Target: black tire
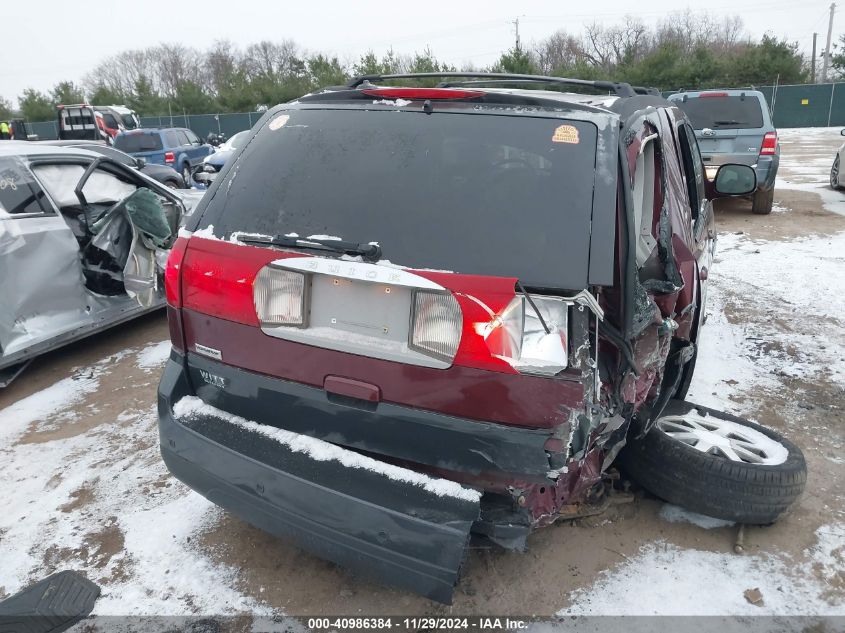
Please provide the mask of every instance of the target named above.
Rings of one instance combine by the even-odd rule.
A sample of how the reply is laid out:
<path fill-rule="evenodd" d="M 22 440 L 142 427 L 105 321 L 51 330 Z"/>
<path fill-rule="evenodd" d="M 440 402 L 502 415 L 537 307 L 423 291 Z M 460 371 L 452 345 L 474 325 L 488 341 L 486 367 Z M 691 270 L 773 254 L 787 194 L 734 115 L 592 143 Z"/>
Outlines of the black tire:
<path fill-rule="evenodd" d="M 773 204 L 774 189 L 764 190 L 758 190 L 754 194 L 752 200 L 752 213 L 760 215 L 766 215 L 771 213 Z"/>
<path fill-rule="evenodd" d="M 178 189 L 185 188 L 185 184 L 180 184 L 177 180 L 173 179 L 169 179 L 165 181 L 164 180 L 165 187 L 166 186 L 173 189 Z"/>
<path fill-rule="evenodd" d="M 838 153 L 831 168 L 830 177 L 830 184 L 832 189 L 837 190 L 842 189 L 838 182 L 839 181 L 840 161 Z"/>
<path fill-rule="evenodd" d="M 184 185 L 187 189 L 191 187 L 191 170 L 190 166 L 187 162 L 182 169 L 182 176 L 184 181 Z"/>
<path fill-rule="evenodd" d="M 800 449 L 774 431 L 737 417 L 674 400 L 666 410 L 673 414 L 694 408 L 753 429 L 780 443 L 789 452 L 786 461 L 776 465 L 749 464 L 702 452 L 670 436 L 657 428 L 653 428 L 641 439 L 630 439 L 619 455 L 620 466 L 633 480 L 660 498 L 698 513 L 726 520 L 755 525 L 770 525 L 783 515 L 802 493 L 806 483 L 806 464 Z"/>

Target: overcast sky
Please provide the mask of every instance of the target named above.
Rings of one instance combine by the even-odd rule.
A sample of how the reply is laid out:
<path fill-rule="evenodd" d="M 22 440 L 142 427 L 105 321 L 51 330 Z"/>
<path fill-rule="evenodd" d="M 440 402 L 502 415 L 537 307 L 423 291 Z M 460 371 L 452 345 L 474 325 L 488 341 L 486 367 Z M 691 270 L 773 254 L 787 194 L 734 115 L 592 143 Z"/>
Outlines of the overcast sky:
<path fill-rule="evenodd" d="M 32 0 L 3 1 L 3 29 L 0 38 L 0 96 L 13 100 L 28 86 L 45 91 L 64 78 L 79 82 L 97 62 L 124 49 L 149 47 L 163 41 L 204 49 L 217 39 L 228 39 L 241 46 L 261 40 L 293 39 L 306 49 L 324 51 L 349 61 L 370 49 L 380 54 L 392 46 L 399 53 L 412 53 L 430 46 L 437 58 L 459 66 L 467 61 L 480 66 L 492 62 L 513 42 L 513 20 L 519 16 L 522 40 L 527 46 L 560 29 L 577 32 L 593 20 L 611 25 L 630 13 L 648 22 L 689 5 L 658 0 L 595 0 L 583 2 L 568 0 L 399 1 L 357 0 L 264 1 L 234 2 L 230 0 L 144 0 L 103 3 Z M 767 32 L 796 41 L 809 53 L 813 31 L 819 32 L 819 47 L 824 45 L 830 0 L 748 0 L 744 2 L 714 0 L 710 3 L 693 3 L 693 9 L 705 8 L 715 15 L 740 15 L 748 32 L 756 38 Z M 834 41 L 845 29 L 845 16 L 837 15 L 834 21 Z"/>

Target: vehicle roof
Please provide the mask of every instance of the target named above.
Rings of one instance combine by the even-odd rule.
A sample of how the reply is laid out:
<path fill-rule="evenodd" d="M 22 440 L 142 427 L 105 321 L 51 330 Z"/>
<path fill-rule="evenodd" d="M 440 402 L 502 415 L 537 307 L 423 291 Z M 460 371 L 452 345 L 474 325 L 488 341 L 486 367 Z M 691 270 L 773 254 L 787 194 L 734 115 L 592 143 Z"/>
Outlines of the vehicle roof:
<path fill-rule="evenodd" d="M 101 155 L 78 147 L 68 147 L 39 143 L 35 143 L 28 141 L 5 141 L 0 144 L 0 156 L 23 156 L 27 157 L 34 156 L 56 155 L 71 156 L 75 155 L 87 158 L 95 158 Z"/>

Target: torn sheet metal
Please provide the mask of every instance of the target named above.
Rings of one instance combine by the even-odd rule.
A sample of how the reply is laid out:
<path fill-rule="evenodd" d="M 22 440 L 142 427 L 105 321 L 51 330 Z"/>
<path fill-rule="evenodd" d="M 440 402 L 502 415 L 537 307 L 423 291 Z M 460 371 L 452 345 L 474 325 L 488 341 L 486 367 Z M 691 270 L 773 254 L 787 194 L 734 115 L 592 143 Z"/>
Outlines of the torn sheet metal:
<path fill-rule="evenodd" d="M 17 246 L 12 252 L 0 253 L 2 272 L 0 279 L 0 344 L 4 357 L 21 349 L 88 322 L 90 318 L 80 263 L 78 246 L 69 229 L 58 216 L 0 220 L 7 232 L 16 231 Z"/>

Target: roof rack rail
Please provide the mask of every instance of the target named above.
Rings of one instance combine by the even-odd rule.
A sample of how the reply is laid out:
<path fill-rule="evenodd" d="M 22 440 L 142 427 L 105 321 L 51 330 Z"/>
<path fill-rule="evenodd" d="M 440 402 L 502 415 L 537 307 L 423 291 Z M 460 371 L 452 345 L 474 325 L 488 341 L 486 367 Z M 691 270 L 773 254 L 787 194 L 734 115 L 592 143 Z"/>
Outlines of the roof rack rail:
<path fill-rule="evenodd" d="M 632 86 L 632 88 L 637 95 L 663 96 L 661 92 L 657 87 Z"/>
<path fill-rule="evenodd" d="M 635 91 L 628 83 L 620 82 L 583 80 L 579 79 L 525 74 L 471 72 L 426 72 L 422 73 L 388 74 L 377 74 L 363 75 L 355 78 L 348 84 L 348 88 L 357 88 L 366 82 L 372 83 L 395 79 L 458 78 L 475 79 L 484 80 L 480 83 L 487 83 L 494 84 L 503 82 L 512 83 L 547 83 L 583 86 L 611 92 L 621 97 L 631 97 L 636 95 Z M 440 82 L 445 85 L 449 82 Z"/>

